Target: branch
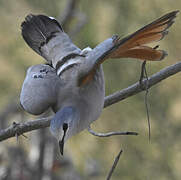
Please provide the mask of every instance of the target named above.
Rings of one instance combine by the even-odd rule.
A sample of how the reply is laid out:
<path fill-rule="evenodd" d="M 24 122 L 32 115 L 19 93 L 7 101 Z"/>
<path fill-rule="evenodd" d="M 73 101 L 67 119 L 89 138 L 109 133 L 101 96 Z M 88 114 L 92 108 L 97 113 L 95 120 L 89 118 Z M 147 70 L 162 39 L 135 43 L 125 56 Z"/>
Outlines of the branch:
<path fill-rule="evenodd" d="M 148 83 L 148 87 L 149 88 L 163 80 L 181 71 L 181 61 L 173 65 L 169 66 L 154 74 L 150 77 L 149 76 L 148 80 L 143 80 L 142 85 L 140 88 L 140 83 L 138 82 L 120 91 L 118 91 L 110 95 L 105 98 L 104 108 L 111 105 L 123 100 L 127 98 L 145 90 L 146 88 L 147 81 Z"/>
<path fill-rule="evenodd" d="M 21 135 L 21 134 L 37 129 L 48 127 L 52 118 L 52 116 L 50 116 L 50 117 L 38 119 L 39 120 L 35 120 L 20 124 L 15 127 L 11 126 L 6 129 L 2 130 L 0 130 L 0 141 L 2 141 L 15 136 L 15 134 Z M 127 98 L 145 90 L 146 86 L 146 80 L 143 80 L 143 84 L 141 88 L 138 82 L 122 90 L 110 95 L 105 98 L 105 102 L 104 107 L 107 107 L 111 105 Z M 149 88 L 163 80 L 181 71 L 181 62 L 179 62 L 175 64 L 165 68 L 149 77 L 148 82 L 148 88 Z"/>

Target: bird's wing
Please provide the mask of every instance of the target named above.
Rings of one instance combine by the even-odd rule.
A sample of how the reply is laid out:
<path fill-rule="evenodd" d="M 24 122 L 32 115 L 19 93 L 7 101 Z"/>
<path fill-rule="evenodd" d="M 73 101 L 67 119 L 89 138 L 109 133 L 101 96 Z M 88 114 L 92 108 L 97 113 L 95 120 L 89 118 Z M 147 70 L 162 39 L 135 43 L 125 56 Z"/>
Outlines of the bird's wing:
<path fill-rule="evenodd" d="M 26 77 L 23 84 L 20 96 L 20 102 L 24 109 L 28 112 L 35 115 L 38 115 L 46 111 L 49 107 L 53 107 L 56 103 L 58 86 L 59 88 L 61 85 L 60 79 L 56 74 L 56 70 L 48 65 L 40 64 L 39 65 L 31 66 L 27 71 Z"/>
<path fill-rule="evenodd" d="M 33 15 L 31 14 L 26 17 L 24 22 L 21 25 L 22 31 L 22 35 L 27 44 L 35 51 L 40 55 L 44 57 L 48 62 L 48 63 L 53 65 L 54 68 L 56 68 L 57 62 L 61 61 L 61 59 L 69 55 L 74 54 L 78 54 L 78 56 L 81 52 L 81 50 L 75 45 L 74 45 L 69 37 L 63 30 L 60 24 L 54 18 L 43 15 Z"/>
<path fill-rule="evenodd" d="M 158 61 L 163 59 L 167 54 L 165 51 L 161 50 L 157 50 L 145 45 L 152 42 L 159 41 L 164 38 L 164 36 L 168 33 L 168 29 L 174 22 L 174 18 L 175 18 L 178 11 L 174 11 L 167 14 L 147 25 L 140 29 L 134 33 L 120 40 L 118 36 L 112 36 L 114 37 L 108 39 L 101 43 L 92 50 L 87 58 L 87 64 L 84 66 L 88 66 L 88 67 L 85 71 L 80 77 L 79 84 L 81 85 L 85 83 L 91 79 L 95 71 L 101 63 L 105 60 L 109 58 L 134 58 L 143 60 Z"/>

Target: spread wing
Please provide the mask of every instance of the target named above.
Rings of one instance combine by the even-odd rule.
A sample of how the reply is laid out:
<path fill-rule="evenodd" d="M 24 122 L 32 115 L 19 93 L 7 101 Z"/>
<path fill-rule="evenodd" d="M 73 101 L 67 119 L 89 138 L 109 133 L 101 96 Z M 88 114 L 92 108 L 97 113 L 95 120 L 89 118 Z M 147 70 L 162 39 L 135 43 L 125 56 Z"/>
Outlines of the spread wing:
<path fill-rule="evenodd" d="M 143 60 L 158 61 L 163 59 L 167 54 L 165 51 L 161 50 L 157 50 L 145 45 L 152 42 L 159 41 L 165 37 L 165 36 L 168 32 L 168 28 L 174 23 L 174 19 L 179 11 L 174 11 L 167 14 L 147 25 L 140 29 L 134 33 L 120 40 L 118 36 L 112 36 L 114 37 L 108 39 L 101 43 L 92 50 L 90 54 L 87 58 L 86 66 L 88 66 L 83 74 L 80 78 L 79 84 L 82 85 L 89 81 L 93 76 L 95 72 L 95 71 L 101 63 L 105 60 L 109 58 L 134 58 Z"/>
<path fill-rule="evenodd" d="M 61 85 L 60 79 L 56 74 L 56 70 L 48 65 L 40 64 L 30 67 L 27 71 L 26 77 L 23 84 L 20 96 L 20 102 L 24 109 L 28 112 L 35 115 L 38 115 L 46 111 L 49 107 L 53 107 L 56 103 L 57 99 L 57 90 Z"/>
<path fill-rule="evenodd" d="M 60 24 L 54 18 L 43 15 L 33 15 L 31 14 L 26 17 L 24 22 L 21 24 L 22 30 L 22 35 L 27 44 L 36 52 L 47 60 L 50 65 L 51 63 L 55 69 L 57 64 L 57 63 L 67 56 L 73 54 L 79 54 L 82 52 L 81 51 L 78 47 L 74 45 L 69 37 L 63 30 Z"/>

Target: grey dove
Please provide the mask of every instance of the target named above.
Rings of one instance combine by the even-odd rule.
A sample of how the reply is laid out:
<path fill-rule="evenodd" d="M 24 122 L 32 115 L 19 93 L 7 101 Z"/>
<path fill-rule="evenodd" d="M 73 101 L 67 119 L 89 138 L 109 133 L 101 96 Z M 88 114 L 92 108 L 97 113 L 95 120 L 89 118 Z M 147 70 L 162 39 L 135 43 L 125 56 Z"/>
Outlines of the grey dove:
<path fill-rule="evenodd" d="M 161 40 L 168 32 L 168 28 L 172 25 L 178 11 L 174 11 L 165 15 L 140 29 L 134 33 L 122 39 L 115 35 L 107 39 L 92 49 L 88 47 L 82 50 L 72 43 L 71 39 L 69 37 L 64 31 L 58 21 L 51 17 L 43 15 L 28 15 L 22 25 L 22 35 L 27 44 L 47 61 L 46 64 L 41 64 L 32 66 L 27 70 L 26 77 L 23 84 L 20 96 L 20 102 L 24 109 L 31 114 L 37 115 L 41 114 L 50 108 L 56 113 L 50 123 L 50 130 L 53 136 L 58 140 L 61 154 L 63 155 L 64 143 L 72 136 L 89 127 L 92 122 L 98 119 L 104 106 L 105 89 L 104 76 L 102 64 L 105 60 L 110 58 L 114 59 L 121 58 L 133 58 L 142 60 L 157 61 L 161 60 L 168 54 L 164 51 L 155 49 L 146 45 L 152 42 Z"/>

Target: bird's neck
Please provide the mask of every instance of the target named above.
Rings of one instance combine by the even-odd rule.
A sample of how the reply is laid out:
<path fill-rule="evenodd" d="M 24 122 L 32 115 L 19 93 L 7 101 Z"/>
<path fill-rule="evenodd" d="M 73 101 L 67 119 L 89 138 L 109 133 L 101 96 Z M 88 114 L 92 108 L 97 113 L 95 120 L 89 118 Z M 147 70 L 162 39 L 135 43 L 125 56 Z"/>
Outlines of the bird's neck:
<path fill-rule="evenodd" d="M 70 53 L 72 54 L 69 54 L 65 56 L 60 60 L 58 61 L 54 64 L 53 65 L 53 66 L 56 70 L 58 76 L 60 76 L 66 71 L 71 68 L 73 68 L 81 63 L 82 59 L 83 57 L 84 59 L 84 56 L 79 54 L 74 53 Z"/>

